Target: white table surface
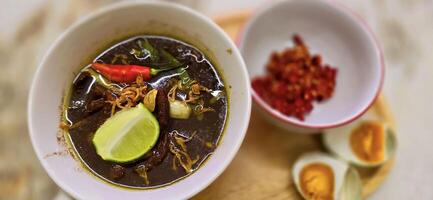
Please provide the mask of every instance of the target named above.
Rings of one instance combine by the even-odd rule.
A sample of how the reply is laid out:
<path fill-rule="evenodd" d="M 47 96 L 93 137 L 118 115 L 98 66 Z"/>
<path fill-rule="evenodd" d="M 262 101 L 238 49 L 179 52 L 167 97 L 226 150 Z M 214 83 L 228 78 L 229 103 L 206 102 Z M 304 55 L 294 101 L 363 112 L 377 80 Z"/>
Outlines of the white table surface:
<path fill-rule="evenodd" d="M 386 61 L 386 76 L 384 92 L 394 113 L 398 127 L 399 148 L 395 165 L 390 175 L 378 191 L 369 198 L 378 200 L 389 199 L 433 199 L 433 105 L 433 45 L 433 0 L 347 0 L 342 2 L 358 12 L 365 18 L 375 32 L 384 48 Z M 0 47 L 8 47 L 16 36 L 19 24 L 31 17 L 33 12 L 41 8 L 41 6 L 47 4 L 47 0 L 1 0 L 0 13 Z M 242 9 L 251 9 L 269 0 L 179 0 L 182 2 L 210 16 L 218 15 Z M 20 194 L 17 199 L 28 199 L 34 193 L 40 197 L 44 191 L 56 191 L 56 189 L 47 189 L 52 182 L 43 173 L 39 166 L 32 174 L 43 174 L 36 177 L 45 180 L 45 186 L 35 186 L 27 196 Z M 36 50 L 36 55 L 41 55 L 55 38 L 65 27 L 58 27 L 51 29 L 45 29 L 44 45 L 39 45 Z M 12 117 L 6 108 L 3 112 L 0 108 L 0 138 L 6 135 L 5 131 L 9 130 L 25 132 L 25 128 L 7 128 Z M 63 4 L 71 3 L 67 0 L 52 2 L 55 8 L 65 9 Z M 10 159 L 9 152 L 0 148 L 0 159 Z M 8 181 L 4 171 L 0 163 L 0 182 Z M 0 50 L 0 65 L 11 62 L 9 58 L 3 57 Z M 7 196 L 7 191 L 0 190 L 0 199 Z M 16 91 L 26 98 L 27 89 Z M 23 154 L 34 157 L 33 153 L 26 154 L 32 149 L 27 147 Z M 13 69 L 6 69 L 10 75 L 18 73 Z M 0 75 L 0 82 L 8 79 L 5 75 Z M 25 116 L 17 115 L 17 120 L 25 120 Z M 58 196 L 57 199 L 61 199 L 65 196 Z M 24 107 L 25 100 L 20 103 Z M 17 125 L 25 126 L 25 122 Z M 29 137 L 24 132 L 23 137 Z M 34 191 L 40 189 L 42 192 Z M 4 65 L 0 69 L 5 69 Z"/>

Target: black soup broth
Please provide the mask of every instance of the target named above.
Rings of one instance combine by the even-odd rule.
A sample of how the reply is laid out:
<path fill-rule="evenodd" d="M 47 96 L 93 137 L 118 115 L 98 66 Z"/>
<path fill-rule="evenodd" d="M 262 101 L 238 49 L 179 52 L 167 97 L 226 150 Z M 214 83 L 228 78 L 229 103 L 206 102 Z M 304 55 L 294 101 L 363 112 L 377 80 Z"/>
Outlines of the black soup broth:
<path fill-rule="evenodd" d="M 167 69 L 142 82 L 138 81 L 130 83 L 112 81 L 109 77 L 102 82 L 96 76 L 102 76 L 88 66 L 84 68 L 75 78 L 70 93 L 70 99 L 65 107 L 65 121 L 71 142 L 82 161 L 92 173 L 111 183 L 122 186 L 138 188 L 152 188 L 169 184 L 184 177 L 198 169 L 217 147 L 223 131 L 227 114 L 227 101 L 225 86 L 215 67 L 201 51 L 194 47 L 181 41 L 166 37 L 156 36 L 140 36 L 125 40 L 111 47 L 95 58 L 92 63 L 100 63 L 112 66 L 145 66 L 157 69 Z M 113 115 L 127 108 L 134 107 L 144 100 L 139 96 L 153 89 L 157 89 L 158 93 L 155 99 L 155 110 L 151 111 L 159 123 L 160 129 L 159 138 L 150 151 L 134 161 L 123 163 L 105 160 L 98 154 L 92 141 L 95 133 L 102 124 Z M 171 116 L 170 107 L 170 97 L 187 105 L 191 110 L 190 116 L 185 119 L 179 119 Z M 140 91 L 131 95 L 125 90 Z"/>

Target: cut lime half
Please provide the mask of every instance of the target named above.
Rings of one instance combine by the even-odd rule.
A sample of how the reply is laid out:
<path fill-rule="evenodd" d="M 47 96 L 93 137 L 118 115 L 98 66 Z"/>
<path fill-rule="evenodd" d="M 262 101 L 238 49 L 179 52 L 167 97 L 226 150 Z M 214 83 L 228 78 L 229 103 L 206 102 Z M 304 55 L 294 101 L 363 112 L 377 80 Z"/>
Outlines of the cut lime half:
<path fill-rule="evenodd" d="M 154 146 L 158 139 L 160 130 L 159 123 L 150 111 L 145 108 L 143 104 L 140 104 L 133 108 L 123 110 L 118 112 L 106 121 L 96 132 L 92 140 L 98 155 L 102 157 L 102 159 L 119 163 L 123 163 L 133 161 L 139 158 L 149 151 Z"/>

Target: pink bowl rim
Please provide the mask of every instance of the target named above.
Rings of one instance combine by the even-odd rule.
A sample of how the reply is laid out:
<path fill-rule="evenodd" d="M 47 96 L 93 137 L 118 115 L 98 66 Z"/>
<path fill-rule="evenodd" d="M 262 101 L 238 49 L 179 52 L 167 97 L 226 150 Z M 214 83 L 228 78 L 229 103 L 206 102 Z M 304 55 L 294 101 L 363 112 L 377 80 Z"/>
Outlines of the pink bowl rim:
<path fill-rule="evenodd" d="M 385 62 L 382 48 L 374 32 L 365 20 L 361 16 L 360 14 L 348 7 L 342 3 L 336 0 L 320 0 L 346 15 L 354 20 L 373 41 L 373 45 L 377 54 L 379 58 L 380 76 L 380 80 L 378 85 L 374 96 L 367 105 L 367 106 L 354 115 L 335 123 L 331 123 L 323 125 L 310 125 L 303 122 L 299 122 L 291 117 L 276 114 L 280 112 L 274 109 L 263 100 L 261 98 L 255 91 L 251 86 L 250 88 L 251 92 L 253 101 L 257 105 L 274 119 L 280 122 L 302 128 L 311 129 L 324 129 L 333 128 L 345 125 L 350 123 L 354 121 L 360 117 L 370 109 L 380 94 L 384 84 L 385 70 Z M 285 2 L 280 0 L 281 1 L 275 1 L 273 5 L 269 6 L 258 6 L 252 13 L 246 23 L 242 25 L 236 36 L 235 42 L 239 49 L 240 47 L 246 32 L 246 26 L 251 23 L 251 19 L 258 17 L 263 11 L 272 7 L 279 3 Z M 267 1 L 268 4 L 271 0 Z"/>

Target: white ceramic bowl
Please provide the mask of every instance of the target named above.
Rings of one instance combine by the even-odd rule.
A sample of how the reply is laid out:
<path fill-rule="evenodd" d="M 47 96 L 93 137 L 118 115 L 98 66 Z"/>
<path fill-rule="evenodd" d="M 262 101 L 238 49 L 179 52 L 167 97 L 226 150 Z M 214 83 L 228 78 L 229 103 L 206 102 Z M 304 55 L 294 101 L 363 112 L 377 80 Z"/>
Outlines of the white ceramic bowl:
<path fill-rule="evenodd" d="M 31 139 L 35 150 L 43 166 L 52 179 L 64 190 L 76 198 L 83 199 L 185 199 L 199 192 L 212 182 L 228 165 L 238 150 L 243 140 L 248 125 L 251 107 L 250 84 L 245 65 L 236 47 L 229 37 L 214 23 L 209 19 L 188 8 L 173 4 L 157 2 L 128 2 L 109 6 L 80 21 L 67 30 L 54 44 L 45 56 L 36 73 L 31 89 L 28 108 L 28 121 Z M 220 144 L 214 153 L 206 163 L 190 176 L 169 186 L 150 190 L 127 190 L 112 186 L 79 169 L 80 165 L 70 156 L 45 156 L 64 148 L 56 140 L 56 136 L 59 131 L 60 113 L 60 106 L 64 92 L 70 85 L 74 74 L 85 61 L 115 40 L 142 33 L 173 35 L 177 36 L 211 54 L 225 80 L 229 95 L 229 113 L 228 122 Z"/>
<path fill-rule="evenodd" d="M 313 54 L 321 54 L 323 62 L 338 68 L 337 82 L 334 96 L 326 102 L 314 105 L 313 111 L 306 118 L 304 122 L 292 117 L 288 117 L 275 110 L 261 99 L 253 90 L 252 93 L 255 104 L 273 122 L 280 126 L 292 131 L 308 133 L 313 133 L 322 129 L 340 126 L 350 122 L 361 116 L 372 104 L 379 93 L 382 85 L 384 73 L 384 65 L 381 51 L 371 31 L 361 20 L 345 7 L 332 1 L 320 0 L 284 0 L 270 3 L 258 10 L 249 21 L 238 38 L 241 53 L 244 58 L 251 78 L 265 74 L 265 66 L 271 53 L 292 46 L 292 36 L 296 33 L 300 34 Z"/>

